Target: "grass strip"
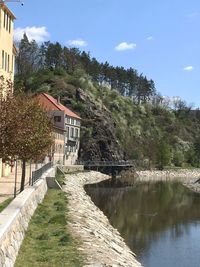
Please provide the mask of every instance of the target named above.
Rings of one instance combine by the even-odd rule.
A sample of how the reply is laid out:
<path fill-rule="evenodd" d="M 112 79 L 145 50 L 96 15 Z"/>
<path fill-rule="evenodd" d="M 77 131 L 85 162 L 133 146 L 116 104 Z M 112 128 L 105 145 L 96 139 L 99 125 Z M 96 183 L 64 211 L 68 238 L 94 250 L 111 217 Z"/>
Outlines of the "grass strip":
<path fill-rule="evenodd" d="M 61 186 L 63 185 L 65 177 L 60 171 L 56 176 L 56 179 Z"/>
<path fill-rule="evenodd" d="M 15 267 L 58 267 L 66 267 L 64 266 L 72 267 L 76 267 L 83 266 L 83 258 L 80 254 L 77 249 L 77 241 L 74 240 L 67 229 L 67 199 L 66 194 L 62 191 L 55 189 L 49 189 L 44 199 L 43 203 L 39 205 L 30 222 L 26 235 L 19 252 L 15 265 Z"/>
<path fill-rule="evenodd" d="M 3 202 L 0 204 L 0 212 L 2 212 L 10 203 L 13 199 L 14 198 L 9 198 L 7 199 Z"/>

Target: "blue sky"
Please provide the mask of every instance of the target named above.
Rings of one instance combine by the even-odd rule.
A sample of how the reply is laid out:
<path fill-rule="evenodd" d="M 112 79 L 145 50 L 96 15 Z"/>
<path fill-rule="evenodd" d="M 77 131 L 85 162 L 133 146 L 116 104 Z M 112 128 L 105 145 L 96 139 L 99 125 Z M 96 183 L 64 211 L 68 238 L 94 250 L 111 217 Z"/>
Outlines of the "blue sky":
<path fill-rule="evenodd" d="M 169 0 L 165 1 L 157 0 L 62 0 L 58 1 L 46 0 L 38 1 L 34 0 L 24 0 L 24 6 L 14 3 L 9 4 L 10 9 L 13 11 L 17 18 L 15 23 L 16 33 L 18 39 L 25 29 L 30 38 L 34 38 L 39 41 L 51 40 L 53 42 L 57 41 L 65 45 L 75 45 L 83 50 L 90 51 L 92 56 L 96 57 L 101 62 L 107 61 L 113 65 L 125 66 L 125 68 L 132 67 L 155 81 L 156 88 L 162 95 L 173 96 L 178 96 L 190 103 L 194 103 L 196 107 L 200 105 L 199 89 L 200 83 L 200 0 Z"/>

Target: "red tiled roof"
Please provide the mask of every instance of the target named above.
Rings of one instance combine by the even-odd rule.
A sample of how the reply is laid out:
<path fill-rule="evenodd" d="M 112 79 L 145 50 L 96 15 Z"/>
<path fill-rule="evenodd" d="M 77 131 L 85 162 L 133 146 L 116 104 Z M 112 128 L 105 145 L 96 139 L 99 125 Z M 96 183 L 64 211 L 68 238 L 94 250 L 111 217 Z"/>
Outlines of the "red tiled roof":
<path fill-rule="evenodd" d="M 60 110 L 64 111 L 67 116 L 72 117 L 77 119 L 81 119 L 77 114 L 71 111 L 71 110 L 60 103 L 58 103 L 58 101 L 56 99 L 49 95 L 45 93 L 42 93 L 42 95 L 43 95 L 59 110 Z"/>

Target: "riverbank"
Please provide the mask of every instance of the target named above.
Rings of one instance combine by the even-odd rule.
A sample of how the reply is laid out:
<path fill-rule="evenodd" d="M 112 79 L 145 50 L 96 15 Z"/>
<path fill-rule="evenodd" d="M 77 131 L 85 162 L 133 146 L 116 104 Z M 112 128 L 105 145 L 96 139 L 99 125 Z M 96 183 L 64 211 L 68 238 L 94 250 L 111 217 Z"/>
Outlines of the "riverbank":
<path fill-rule="evenodd" d="M 27 231 L 15 263 L 15 267 L 28 267 L 26 266 L 36 267 L 40 266 L 47 267 L 53 266 L 54 267 L 79 267 L 83 266 L 83 259 L 82 255 L 77 250 L 77 241 L 73 239 L 68 230 L 67 225 L 68 216 L 67 215 L 67 200 L 64 192 L 60 190 L 56 189 L 48 189 L 47 193 L 42 203 L 38 207 L 35 212 L 31 220 Z"/>
<path fill-rule="evenodd" d="M 156 181 L 176 181 L 181 182 L 184 186 L 188 187 L 192 191 L 200 193 L 200 183 L 196 182 L 200 179 L 200 168 L 198 169 L 189 169 L 165 170 L 161 171 L 157 170 L 148 171 L 138 171 L 136 172 L 137 176 L 137 181 L 141 182 Z"/>
<path fill-rule="evenodd" d="M 92 172 L 85 172 L 67 175 L 66 174 L 65 181 L 64 190 L 67 194 L 68 200 L 69 227 L 71 232 L 81 241 L 77 249 L 87 256 L 86 257 L 87 267 L 115 266 L 128 267 L 140 267 L 142 266 L 136 259 L 133 253 L 125 243 L 118 231 L 111 226 L 107 218 L 100 209 L 98 209 L 84 190 L 84 185 L 96 183 L 109 179 L 109 176 L 103 174 L 98 172 L 90 171 Z"/>

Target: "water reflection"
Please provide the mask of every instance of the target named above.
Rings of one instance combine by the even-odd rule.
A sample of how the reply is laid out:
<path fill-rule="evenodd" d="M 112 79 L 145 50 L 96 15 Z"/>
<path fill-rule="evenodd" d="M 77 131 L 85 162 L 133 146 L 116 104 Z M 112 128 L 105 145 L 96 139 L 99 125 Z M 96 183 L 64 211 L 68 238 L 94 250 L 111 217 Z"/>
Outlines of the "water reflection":
<path fill-rule="evenodd" d="M 200 246 L 196 239 L 200 236 L 199 230 L 200 212 L 200 195 L 193 193 L 178 183 L 167 183 L 159 182 L 157 183 L 150 183 L 138 184 L 130 188 L 117 188 L 107 187 L 87 186 L 86 190 L 94 202 L 106 215 L 109 219 L 112 225 L 119 230 L 129 246 L 138 256 L 145 266 L 167 266 L 180 266 L 195 267 L 200 266 L 200 255 L 194 255 L 193 251 L 197 250 L 194 244 L 198 247 L 199 252 Z M 168 254 L 168 259 L 163 262 L 158 259 L 160 254 L 164 259 Z M 182 257 L 187 257 L 183 262 Z M 189 258 L 191 263 L 186 263 Z M 191 250 L 193 255 L 191 259 Z"/>

